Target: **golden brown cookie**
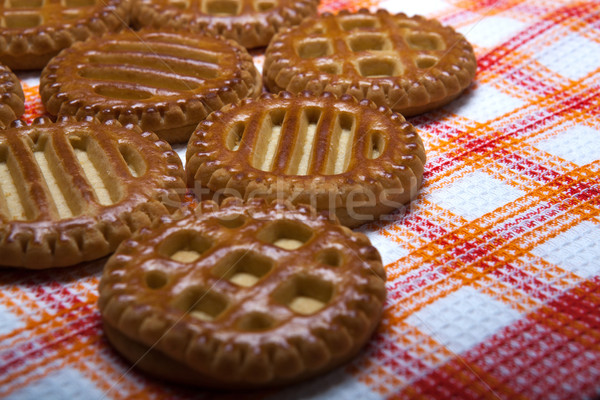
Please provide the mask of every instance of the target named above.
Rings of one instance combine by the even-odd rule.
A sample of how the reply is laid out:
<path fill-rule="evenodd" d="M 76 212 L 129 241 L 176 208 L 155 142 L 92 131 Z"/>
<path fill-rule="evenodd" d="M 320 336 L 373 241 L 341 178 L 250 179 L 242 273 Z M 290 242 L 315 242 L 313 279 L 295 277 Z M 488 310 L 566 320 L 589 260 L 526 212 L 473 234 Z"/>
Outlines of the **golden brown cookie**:
<path fill-rule="evenodd" d="M 126 31 L 80 42 L 65 50 L 52 60 L 42 72 L 40 87 L 42 100 L 48 112 L 54 115 L 94 116 L 102 121 L 116 119 L 123 124 L 137 124 L 144 130 L 151 130 L 160 137 L 172 143 L 187 141 L 197 124 L 213 111 L 244 98 L 256 96 L 262 89 L 261 78 L 248 52 L 234 41 L 201 33 L 147 30 L 138 32 Z"/>
<path fill-rule="evenodd" d="M 130 13 L 130 0 L 5 0 L 0 3 L 0 61 L 14 70 L 42 69 L 48 61 L 62 50 L 77 41 L 85 40 L 89 37 L 99 36 L 109 32 L 116 32 L 128 26 Z"/>
<path fill-rule="evenodd" d="M 468 86 L 475 76 L 476 60 L 471 46 L 462 35 L 434 20 L 429 20 L 420 16 L 408 17 L 404 14 L 392 15 L 383 9 L 371 14 L 365 9 L 353 14 L 343 11 L 337 15 L 327 14 L 305 20 L 299 27 L 284 30 L 274 37 L 266 52 L 263 72 L 265 84 L 269 91 L 276 93 L 282 90 L 297 93 L 306 89 L 316 94 L 328 91 L 338 95 L 349 94 L 359 99 L 368 99 L 408 116 L 428 111 L 443 105 L 455 98 Z"/>
<path fill-rule="evenodd" d="M 4 128 L 23 114 L 24 110 L 24 94 L 19 79 L 4 65 L 0 64 L 0 129 Z"/>
<path fill-rule="evenodd" d="M 16 121 L 11 128 L 4 130 L 0 136 L 0 255 L 0 265 L 35 269 L 68 266 L 105 256 L 114 250 L 121 241 L 127 238 L 137 229 L 146 226 L 179 205 L 180 196 L 185 193 L 181 161 L 169 145 L 151 133 L 143 133 L 136 127 L 123 127 L 118 123 L 102 124 L 94 120 L 79 122 L 65 118 L 55 124 L 41 117 L 31 127 Z"/>
<path fill-rule="evenodd" d="M 278 95 L 264 94 L 257 100 L 249 100 L 214 113 L 198 126 L 188 145 L 186 169 L 188 186 L 194 188 L 197 194 L 218 199 L 224 196 L 235 196 L 243 198 L 264 197 L 270 199 L 284 198 L 296 204 L 301 203 L 310 204 L 319 210 L 326 210 L 336 215 L 344 225 L 354 226 L 377 219 L 414 198 L 421 184 L 425 159 L 423 144 L 414 127 L 405 121 L 403 117 L 383 107 L 378 108 L 368 100 L 359 101 L 348 95 L 339 98 L 329 93 L 317 97 L 304 92 L 298 96 L 285 92 Z"/>
<path fill-rule="evenodd" d="M 353 232 L 306 206 L 295 208 L 288 203 L 269 204 L 257 198 L 244 206 L 239 199 L 227 199 L 219 210 L 213 202 L 202 202 L 196 212 L 184 219 L 152 229 L 146 229 L 123 243 L 106 264 L 99 288 L 99 305 L 108 339 L 135 366 L 164 379 L 201 386 L 231 389 L 253 388 L 286 384 L 322 374 L 355 356 L 371 335 L 379 320 L 385 300 L 385 273 L 379 254 L 365 235 Z"/>
<path fill-rule="evenodd" d="M 215 35 L 221 35 L 237 41 L 247 48 L 253 48 L 266 46 L 275 33 L 283 27 L 297 25 L 305 18 L 316 14 L 320 0 L 139 0 L 134 3 L 132 16 L 134 27 L 151 27 L 160 28 L 166 26 L 179 27 L 189 27 L 203 30 Z"/>

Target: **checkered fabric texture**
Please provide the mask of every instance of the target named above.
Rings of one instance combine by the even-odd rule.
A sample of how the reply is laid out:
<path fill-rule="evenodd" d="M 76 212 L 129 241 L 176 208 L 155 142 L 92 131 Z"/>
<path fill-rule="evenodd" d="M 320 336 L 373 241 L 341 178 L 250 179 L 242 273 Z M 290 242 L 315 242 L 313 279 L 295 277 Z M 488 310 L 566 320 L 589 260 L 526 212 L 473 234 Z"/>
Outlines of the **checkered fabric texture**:
<path fill-rule="evenodd" d="M 424 186 L 415 202 L 393 215 L 388 223 L 362 227 L 383 256 L 388 275 L 388 298 L 382 323 L 366 349 L 351 363 L 311 382 L 280 390 L 223 396 L 229 398 L 309 399 L 576 399 L 600 397 L 600 75 L 600 3 L 547 0 L 443 0 L 334 1 L 322 1 L 321 12 L 368 7 L 438 18 L 468 36 L 478 57 L 477 79 L 462 97 L 442 109 L 411 119 L 423 138 L 428 154 Z M 82 266 L 39 272 L 2 269 L 0 297 L 0 397 L 15 399 L 51 399 L 218 398 L 222 395 L 161 383 L 135 371 L 106 343 L 97 306 L 97 287 L 103 261 Z M 35 76 L 22 76 L 27 97 L 27 120 L 43 114 Z M 263 55 L 255 54 L 259 66 Z"/>

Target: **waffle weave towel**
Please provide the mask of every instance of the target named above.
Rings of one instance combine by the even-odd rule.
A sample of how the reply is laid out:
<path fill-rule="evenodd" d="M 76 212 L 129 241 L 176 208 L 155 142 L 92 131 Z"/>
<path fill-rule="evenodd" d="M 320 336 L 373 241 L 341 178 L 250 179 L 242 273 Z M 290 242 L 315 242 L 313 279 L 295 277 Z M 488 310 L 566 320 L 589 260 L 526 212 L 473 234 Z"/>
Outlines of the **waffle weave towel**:
<path fill-rule="evenodd" d="M 255 393 L 247 397 L 278 399 L 370 399 L 395 398 L 450 399 L 575 399 L 600 397 L 600 12 L 600 1 L 574 2 L 554 0 L 503 0 L 322 1 L 321 12 L 368 7 L 438 18 L 462 32 L 473 44 L 479 61 L 476 81 L 461 98 L 440 110 L 410 119 L 423 137 L 428 154 L 424 186 L 417 200 L 387 223 L 362 227 L 382 253 L 388 274 L 388 299 L 382 324 L 365 351 L 350 364 L 316 380 L 282 390 Z M 103 336 L 96 301 L 101 262 L 75 268 L 40 272 L 3 270 L 0 280 L 0 397 L 12 399 L 65 399 L 202 398 L 214 395 L 157 382 L 134 370 L 112 350 Z M 27 98 L 27 119 L 43 113 L 37 93 L 37 78 L 23 77 Z"/>

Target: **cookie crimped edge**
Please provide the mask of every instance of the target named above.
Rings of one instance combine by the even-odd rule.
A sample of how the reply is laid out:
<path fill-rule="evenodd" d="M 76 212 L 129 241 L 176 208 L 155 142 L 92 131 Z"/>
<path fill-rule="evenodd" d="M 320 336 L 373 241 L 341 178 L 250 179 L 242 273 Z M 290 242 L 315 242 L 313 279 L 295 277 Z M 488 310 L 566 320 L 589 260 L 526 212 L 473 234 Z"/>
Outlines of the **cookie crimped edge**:
<path fill-rule="evenodd" d="M 175 27 L 186 27 L 207 32 L 213 35 L 220 35 L 236 41 L 244 47 L 249 49 L 267 46 L 274 35 L 284 27 L 297 25 L 306 18 L 316 14 L 320 0 L 289 0 L 287 6 L 277 6 L 256 18 L 251 19 L 238 16 L 215 18 L 209 15 L 192 15 L 180 12 L 183 10 L 173 7 L 164 9 L 161 5 L 143 3 L 143 1 L 134 2 L 132 14 L 132 25 L 137 28 L 144 27 L 149 27 L 161 28 L 166 26 Z"/>
<path fill-rule="evenodd" d="M 0 63 L 0 129 L 5 128 L 13 121 L 19 118 L 24 112 L 24 104 L 25 98 L 20 81 L 12 71 L 6 66 Z"/>
<path fill-rule="evenodd" d="M 327 216 L 306 205 L 295 206 L 286 201 L 269 202 L 264 199 L 256 199 L 246 203 L 232 197 L 219 205 L 211 201 L 200 202 L 196 212 L 202 214 L 231 209 L 236 213 L 268 208 L 268 214 L 283 215 L 282 219 L 303 221 L 308 217 L 336 227 L 359 249 L 355 254 L 361 264 L 358 274 L 364 279 L 354 285 L 357 296 L 341 301 L 340 310 L 326 330 L 321 324 L 309 327 L 310 337 L 300 337 L 292 332 L 284 337 L 275 337 L 261 342 L 260 352 L 252 352 L 247 343 L 240 339 L 233 343 L 211 336 L 211 330 L 206 331 L 171 314 L 166 314 L 150 305 L 139 303 L 120 280 L 135 248 L 142 245 L 148 236 L 153 234 L 151 229 L 143 229 L 138 234 L 122 243 L 116 253 L 107 261 L 99 287 L 98 303 L 108 338 L 122 354 L 137 366 L 157 376 L 178 382 L 215 388 L 241 389 L 278 386 L 302 380 L 330 370 L 354 357 L 364 346 L 378 324 L 386 298 L 385 273 L 380 254 L 372 245 L 367 236 L 330 221 Z M 228 378 L 237 377 L 233 383 L 231 379 L 220 380 L 220 372 L 226 366 Z M 339 338 L 349 342 L 349 349 L 339 350 Z M 244 357 L 244 363 L 231 363 L 236 355 Z M 317 367 L 309 368 L 311 363 L 317 363 Z M 288 345 L 282 349 L 282 341 Z M 173 357 L 166 353 L 177 353 Z"/>
<path fill-rule="evenodd" d="M 108 32 L 116 32 L 128 27 L 130 19 L 132 0 L 106 0 L 101 3 L 105 6 L 91 15 L 72 21 L 67 21 L 60 25 L 41 25 L 36 27 L 23 29 L 0 29 L 0 61 L 14 70 L 26 70 L 41 69 L 57 54 L 63 49 L 67 48 L 76 42 L 95 36 L 100 36 Z"/>
<path fill-rule="evenodd" d="M 140 36 L 146 33 L 174 33 L 200 35 L 212 40 L 219 40 L 232 49 L 237 62 L 234 68 L 235 75 L 223 81 L 224 87 L 210 89 L 205 93 L 193 93 L 190 98 L 164 101 L 132 107 L 123 103 L 106 108 L 101 102 L 86 105 L 86 99 L 70 97 L 69 93 L 62 91 L 62 84 L 57 80 L 61 62 L 66 59 L 71 52 L 79 51 L 79 47 L 84 46 L 84 42 L 75 44 L 58 55 L 43 69 L 40 80 L 40 94 L 42 102 L 50 114 L 59 116 L 68 115 L 74 116 L 79 120 L 91 116 L 101 121 L 116 120 L 124 125 L 131 124 L 138 125 L 144 130 L 150 130 L 169 143 L 181 143 L 187 141 L 198 123 L 205 119 L 210 113 L 228 104 L 236 102 L 248 97 L 256 97 L 262 90 L 262 78 L 255 66 L 251 55 L 235 41 L 221 37 L 210 36 L 202 32 L 192 32 L 173 29 L 160 31 L 152 29 L 139 31 Z M 169 121 L 178 121 L 177 125 L 169 127 Z M 108 38 L 104 36 L 93 40 L 103 41 Z"/>
<path fill-rule="evenodd" d="M 114 125 L 130 131 L 134 135 L 138 135 L 153 144 L 163 155 L 165 166 L 163 176 L 157 176 L 155 180 L 163 182 L 164 186 L 152 190 L 152 195 L 143 202 L 136 201 L 130 205 L 117 203 L 103 208 L 121 209 L 117 215 L 75 216 L 49 224 L 45 221 L 18 221 L 13 220 L 0 224 L 0 252 L 4 255 L 0 262 L 1 266 L 41 269 L 55 267 L 65 267 L 100 258 L 114 251 L 119 244 L 139 229 L 150 225 L 159 218 L 172 213 L 180 207 L 185 190 L 184 174 L 180 158 L 167 142 L 158 138 L 154 133 L 144 132 L 135 125 L 122 126 L 117 120 L 104 123 L 92 118 L 87 118 L 83 121 L 78 121 L 71 117 L 61 117 L 56 123 L 80 123 L 84 122 L 102 125 Z M 42 126 L 53 123 L 48 117 L 38 117 L 29 125 L 21 120 L 12 121 L 11 128 L 17 128 L 31 126 Z M 78 220 L 77 224 L 71 221 Z"/>
<path fill-rule="evenodd" d="M 188 186 L 194 190 L 206 188 L 213 194 L 220 191 L 226 197 L 240 194 L 245 200 L 255 193 L 272 200 L 279 198 L 293 199 L 294 204 L 309 203 L 319 210 L 330 209 L 331 203 L 336 204 L 333 211 L 343 225 L 354 227 L 370 221 L 390 212 L 413 199 L 422 183 L 426 155 L 422 141 L 415 128 L 400 115 L 383 106 L 378 106 L 372 101 L 365 99 L 359 101 L 351 95 L 339 96 L 326 92 L 319 97 L 305 91 L 297 95 L 285 91 L 276 95 L 264 93 L 256 100 L 248 99 L 228 106 L 208 116 L 206 120 L 199 124 L 189 142 L 186 157 L 186 173 Z M 212 147 L 202 139 L 204 132 L 210 129 L 212 124 L 224 114 L 257 101 L 264 100 L 291 99 L 295 97 L 311 99 L 321 98 L 350 103 L 355 106 L 366 107 L 397 124 L 399 129 L 405 132 L 407 145 L 414 145 L 412 151 L 402 156 L 404 164 L 392 164 L 390 160 L 386 166 L 380 166 L 378 174 L 367 178 L 359 173 L 351 174 L 352 168 L 341 174 L 315 177 L 311 179 L 309 175 L 298 178 L 294 175 L 287 175 L 280 180 L 271 172 L 260 171 L 248 165 L 241 170 L 235 166 L 221 164 L 218 154 L 223 149 Z M 378 201 L 353 208 L 355 216 L 350 215 L 345 208 L 350 194 L 362 199 L 361 193 L 371 193 L 378 199 L 401 189 L 403 190 L 391 199 L 386 197 L 387 206 Z M 354 218 L 359 215 L 373 215 L 372 219 Z"/>
<path fill-rule="evenodd" d="M 409 18 L 405 13 L 390 14 L 386 9 L 380 9 L 373 13 L 363 8 L 356 13 L 351 13 L 347 10 L 342 10 L 338 16 L 357 15 L 396 17 L 430 23 L 459 39 L 451 47 L 460 46 L 460 53 L 453 56 L 456 60 L 450 71 L 438 69 L 437 65 L 424 70 L 415 82 L 401 76 L 382 79 L 365 77 L 349 78 L 332 83 L 327 74 L 320 72 L 303 70 L 295 64 L 296 56 L 291 59 L 285 57 L 292 51 L 285 41 L 294 36 L 296 27 L 285 28 L 273 38 L 266 51 L 263 69 L 263 81 L 268 90 L 275 93 L 283 90 L 297 93 L 303 90 L 309 90 L 315 93 L 331 92 L 337 95 L 349 94 L 360 99 L 371 99 L 378 105 L 385 105 L 407 117 L 419 114 L 443 106 L 458 97 L 471 83 L 475 77 L 477 64 L 472 46 L 462 35 L 451 27 L 442 25 L 439 21 L 418 15 Z M 320 19 L 332 17 L 332 13 L 325 13 L 320 16 L 305 20 L 299 27 L 302 27 Z M 449 51 L 444 57 L 450 56 Z"/>

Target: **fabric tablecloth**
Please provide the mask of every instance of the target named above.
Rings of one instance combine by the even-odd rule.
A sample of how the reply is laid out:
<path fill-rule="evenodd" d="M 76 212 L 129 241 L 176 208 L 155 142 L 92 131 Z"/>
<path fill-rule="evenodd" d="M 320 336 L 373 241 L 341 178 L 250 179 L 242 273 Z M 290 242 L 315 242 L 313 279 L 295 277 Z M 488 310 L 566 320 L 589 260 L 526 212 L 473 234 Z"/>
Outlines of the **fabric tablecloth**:
<path fill-rule="evenodd" d="M 434 17 L 464 33 L 474 46 L 478 61 L 477 79 L 464 95 L 442 109 L 410 119 L 423 138 L 428 156 L 423 187 L 417 199 L 393 215 L 392 221 L 361 227 L 382 254 L 388 277 L 388 298 L 380 327 L 363 352 L 349 364 L 319 378 L 281 390 L 226 394 L 202 391 L 158 382 L 136 371 L 110 347 L 103 333 L 97 306 L 97 286 L 104 260 L 81 266 L 36 272 L 2 269 L 0 276 L 0 397 L 12 399 L 262 398 L 279 399 L 377 399 L 386 398 L 479 399 L 575 399 L 600 397 L 600 1 L 512 0 L 322 1 L 321 12 L 367 7 Z M 27 97 L 26 120 L 43 114 L 35 75 L 21 75 Z M 262 63 L 262 54 L 256 53 L 257 65 Z"/>

